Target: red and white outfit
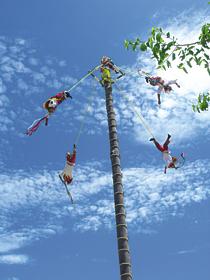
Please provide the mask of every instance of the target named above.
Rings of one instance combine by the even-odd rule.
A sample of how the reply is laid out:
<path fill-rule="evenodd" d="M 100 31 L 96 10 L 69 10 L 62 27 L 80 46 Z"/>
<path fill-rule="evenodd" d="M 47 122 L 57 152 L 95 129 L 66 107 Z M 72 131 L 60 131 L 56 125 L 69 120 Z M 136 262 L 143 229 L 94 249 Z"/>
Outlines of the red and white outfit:
<path fill-rule="evenodd" d="M 153 76 L 151 77 L 146 77 L 146 81 L 150 83 L 150 85 L 155 86 L 159 86 L 164 84 L 164 81 L 161 77 L 157 76 Z"/>
<path fill-rule="evenodd" d="M 120 68 L 114 64 L 112 60 L 110 60 L 112 59 L 106 56 L 103 56 L 101 60 L 102 67 L 101 68 L 101 72 L 103 72 L 103 67 L 105 67 L 109 68 L 109 69 L 114 71 L 116 74 L 120 73 L 120 77 L 119 75 L 118 79 L 122 77 L 124 74 Z"/>
<path fill-rule="evenodd" d="M 73 153 L 71 156 L 70 153 L 67 153 L 66 158 L 66 163 L 63 171 L 60 175 L 67 184 L 70 184 L 71 183 L 73 179 L 72 172 L 75 165 L 76 159 L 76 150 L 74 147 Z"/>
<path fill-rule="evenodd" d="M 177 80 L 170 80 L 167 82 L 166 82 L 162 80 L 162 82 L 157 84 L 158 85 L 158 89 L 157 93 L 160 94 L 162 92 L 163 92 L 167 93 L 171 91 L 172 89 L 170 85 L 174 84 L 178 86 L 179 87 L 181 87 L 177 84 Z"/>
<path fill-rule="evenodd" d="M 145 78 L 147 83 L 148 83 L 153 86 L 158 86 L 157 95 L 158 99 L 158 103 L 160 106 L 161 102 L 160 97 L 161 92 L 168 93 L 173 90 L 171 86 L 172 84 L 176 84 L 178 88 L 179 87 L 180 87 L 176 80 L 171 80 L 167 82 L 164 81 L 161 77 L 157 76 L 150 76 L 152 77 L 146 76 Z"/>
<path fill-rule="evenodd" d="M 56 109 L 58 105 L 62 103 L 67 97 L 65 92 L 63 91 L 56 94 L 56 95 L 51 97 L 43 104 L 43 108 L 48 110 L 49 113 L 53 113 Z"/>
<path fill-rule="evenodd" d="M 170 142 L 170 137 L 171 137 L 169 134 L 166 140 L 163 145 L 160 145 L 155 139 L 151 139 L 154 143 L 157 149 L 161 152 L 162 152 L 163 158 L 163 159 L 165 162 L 165 172 L 166 174 L 166 169 L 169 168 L 175 168 L 175 162 L 176 158 L 171 156 L 171 153 L 168 147 L 168 146 Z"/>

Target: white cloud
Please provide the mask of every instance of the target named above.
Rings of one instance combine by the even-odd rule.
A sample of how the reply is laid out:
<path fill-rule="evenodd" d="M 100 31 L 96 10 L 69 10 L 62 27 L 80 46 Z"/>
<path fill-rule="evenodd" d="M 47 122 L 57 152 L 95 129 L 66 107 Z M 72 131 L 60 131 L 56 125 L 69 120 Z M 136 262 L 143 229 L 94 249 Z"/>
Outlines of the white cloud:
<path fill-rule="evenodd" d="M 0 236 L 0 253 L 7 253 L 25 246 L 31 242 L 61 231 L 63 226 L 62 218 L 71 215 L 75 230 L 97 230 L 102 227 L 111 228 L 114 223 L 114 211 L 111 174 L 96 164 L 90 165 L 77 166 L 74 183 L 71 188 L 75 203 L 75 207 L 71 206 L 63 188 L 57 177 L 57 171 L 31 173 L 13 169 L 13 178 L 6 172 L 0 175 L 0 211 L 1 215 Z M 120 84 L 125 90 L 121 95 L 114 91 L 117 118 L 121 131 L 127 133 L 132 131 L 138 141 L 146 143 L 147 135 L 140 126 L 139 119 L 133 112 L 127 100 L 122 98 L 125 93 L 133 101 L 137 110 L 141 110 L 153 132 L 158 138 L 163 139 L 168 132 L 172 133 L 177 143 L 196 136 L 201 130 L 208 129 L 209 111 L 200 115 L 191 112 L 191 102 L 200 90 L 208 89 L 208 77 L 204 71 L 199 68 L 199 83 L 194 83 L 197 68 L 193 69 L 188 76 L 174 69 L 164 74 L 167 79 L 177 77 L 182 87 L 168 96 L 164 96 L 161 109 L 156 106 L 156 96 L 153 87 L 149 88 L 137 74 L 137 69 L 142 66 L 146 70 L 154 70 L 154 66 L 147 57 L 138 56 L 136 63 L 126 70 L 130 73 Z M 209 187 L 210 179 L 207 173 L 210 167 L 208 161 L 198 161 L 187 164 L 182 170 L 168 172 L 167 176 L 162 173 L 162 168 L 149 166 L 145 168 L 134 168 L 124 169 L 123 176 L 128 223 L 136 230 L 141 230 L 142 224 L 151 225 L 173 216 L 179 215 L 183 208 L 193 202 L 199 203 L 209 198 L 210 192 Z M 36 68 L 38 62 L 33 51 L 33 60 L 26 63 L 20 54 L 20 61 L 7 54 L 8 44 L 5 40 L 0 45 L 0 51 L 3 55 L 0 70 L 2 81 L 0 88 L 1 131 L 6 131 L 13 127 L 16 114 L 21 118 L 30 115 L 28 111 L 19 106 L 13 114 L 8 114 L 8 107 L 12 108 L 13 102 L 9 95 L 2 94 L 11 86 L 11 82 L 16 75 L 17 88 L 10 91 L 17 96 L 24 94 L 32 108 L 34 104 L 28 94 L 27 87 L 31 88 L 29 94 L 40 94 L 46 81 L 47 86 L 57 88 L 63 85 L 75 83 L 75 79 L 68 76 L 59 78 L 54 68 L 52 60 L 42 64 L 38 72 Z M 86 133 L 101 133 L 107 125 L 105 106 L 105 102 L 102 89 L 87 80 L 88 90 L 80 86 L 74 94 L 80 93 L 81 99 L 73 98 L 74 105 L 77 109 L 72 112 L 72 107 L 64 104 L 62 118 L 71 111 L 72 117 L 80 121 L 84 115 L 88 126 Z M 183 21 L 178 30 L 182 37 L 189 31 L 189 22 Z M 16 48 L 12 48 L 13 53 L 25 48 L 26 42 L 18 39 Z M 33 78 L 28 84 L 19 74 L 23 73 Z M 153 229 L 143 227 L 146 233 L 150 233 Z M 200 28 L 191 24 L 192 31 Z M 173 31 L 173 23 L 167 27 Z M 17 221 L 21 213 L 21 222 Z M 189 40 L 195 35 L 190 35 Z"/>
<path fill-rule="evenodd" d="M 57 177 L 57 172 L 43 172 L 31 175 L 28 173 L 16 170 L 12 178 L 6 174 L 0 176 L 0 191 L 1 199 L 0 203 L 1 221 L 0 236 L 1 234 L 0 251 L 5 253 L 22 247 L 36 240 L 56 233 L 62 230 L 62 217 L 71 215 L 75 230 L 97 230 L 102 227 L 108 229 L 113 227 L 114 221 L 114 214 L 113 195 L 111 174 L 105 171 L 96 163 L 95 165 L 77 166 L 75 173 L 74 183 L 71 187 L 71 191 L 75 202 L 75 206 L 71 205 L 63 187 L 60 183 Z M 130 168 L 123 170 L 123 180 L 128 223 L 136 230 L 140 230 L 142 224 L 152 227 L 153 223 L 160 222 L 170 217 L 182 214 L 185 206 L 189 205 L 193 202 L 200 203 L 204 200 L 208 199 L 210 195 L 210 191 L 209 187 L 210 179 L 207 173 L 210 167 L 208 161 L 197 161 L 188 164 L 176 171 L 170 169 L 167 175 L 163 174 L 162 168 L 148 166 L 144 168 Z M 21 215 L 21 229 L 11 230 L 11 226 L 16 224 L 16 220 L 19 214 Z M 16 216 L 11 221 L 11 213 L 15 212 Z M 149 231 L 153 229 L 145 228 Z"/>
<path fill-rule="evenodd" d="M 137 115 L 131 116 L 129 112 L 135 106 L 137 111 L 141 112 L 149 125 L 154 135 L 163 140 L 169 131 L 176 139 L 176 142 L 183 142 L 189 139 L 195 138 L 201 132 L 205 130 L 209 131 L 208 120 L 210 116 L 210 112 L 205 112 L 201 114 L 197 114 L 193 112 L 191 106 L 200 92 L 209 90 L 210 86 L 210 78 L 206 70 L 202 67 L 195 66 L 190 70 L 188 75 L 176 68 L 176 65 L 166 71 L 156 71 L 152 60 L 146 54 L 138 54 L 137 60 L 133 66 L 127 69 L 128 75 L 121 83 L 124 90 L 118 100 L 120 116 L 120 120 L 125 126 L 133 127 L 133 132 L 137 140 L 144 143 L 148 136 L 147 131 L 140 129 L 141 121 Z M 189 42 L 194 42 L 199 35 L 202 24 L 210 20 L 210 17 L 203 12 L 195 13 L 190 15 L 185 13 L 164 26 L 164 30 L 168 30 L 178 38 L 180 42 Z M 160 109 L 157 105 L 156 89 L 146 84 L 143 78 L 137 76 L 137 69 L 141 68 L 155 75 L 158 74 L 166 80 L 175 79 L 179 81 L 182 88 L 178 89 L 174 85 L 174 92 L 170 94 L 162 94 L 162 104 Z M 123 94 L 133 100 L 130 104 L 125 98 L 123 101 Z"/>
<path fill-rule="evenodd" d="M 195 66 L 190 70 L 188 75 L 176 68 L 176 66 L 165 71 L 155 71 L 155 62 L 151 60 L 149 56 L 144 53 L 137 55 L 136 60 L 132 66 L 126 65 L 122 67 L 128 75 L 117 83 L 123 91 L 121 93 L 115 84 L 113 87 L 114 103 L 118 125 L 120 128 L 120 133 L 133 133 L 136 140 L 145 144 L 150 136 L 148 132 L 142 128 L 142 122 L 134 111 L 141 112 L 154 135 L 162 141 L 169 131 L 174 137 L 176 143 L 183 143 L 190 139 L 195 138 L 201 133 L 209 134 L 209 130 L 208 121 L 210 117 L 210 111 L 200 114 L 192 112 L 192 106 L 200 92 L 209 90 L 210 84 L 210 78 L 207 72 L 203 67 Z M 94 98 L 90 103 L 91 111 L 87 119 L 86 124 L 94 128 L 94 130 L 88 130 L 93 134 L 101 133 L 107 125 L 103 88 L 86 80 L 84 84 L 85 88 L 81 94 L 84 93 L 82 97 L 83 101 L 77 103 L 78 110 L 72 113 L 75 120 L 84 112 L 84 103 L 88 103 L 87 89 Z M 178 37 L 180 42 L 186 42 L 186 37 L 188 42 L 193 42 L 199 36 L 201 25 L 210 20 L 209 16 L 204 12 L 200 11 L 193 14 L 191 10 L 189 18 L 189 13 L 184 13 L 170 21 L 170 23 L 165 23 L 161 24 L 165 30 L 169 30 L 173 34 Z M 152 87 L 145 83 L 144 78 L 140 77 L 137 72 L 140 67 L 153 74 L 160 74 L 165 80 L 178 79 L 181 86 L 180 90 L 174 86 L 174 91 L 169 94 L 162 94 L 162 104 L 160 109 L 157 105 L 156 88 Z M 66 108 L 67 115 L 72 108 Z M 131 99 L 130 103 L 127 98 Z"/>
<path fill-rule="evenodd" d="M 64 60 L 60 60 L 62 61 L 58 61 L 60 62 L 58 63 L 60 67 L 63 67 L 67 65 L 66 61 Z"/>
<path fill-rule="evenodd" d="M 181 250 L 176 253 L 179 255 L 183 255 L 195 253 L 197 251 L 194 249 L 190 249 L 192 250 Z"/>
<path fill-rule="evenodd" d="M 27 255 L 18 255 L 12 254 L 10 255 L 3 255 L 1 256 L 0 254 L 0 263 L 5 264 L 24 264 L 28 263 L 29 259 Z"/>
<path fill-rule="evenodd" d="M 27 41 L 23 39 L 8 39 L 4 37 L 0 37 L 0 52 L 1 56 L 0 75 L 0 112 L 1 116 L 0 125 L 0 132 L 2 132 L 1 142 L 4 136 L 8 137 L 8 132 L 11 134 L 16 133 L 16 136 L 20 135 L 19 130 L 25 131 L 28 125 L 37 117 L 36 112 L 38 105 L 41 113 L 42 107 L 42 102 L 37 104 L 37 100 L 42 96 L 44 102 L 47 97 L 47 93 L 43 98 L 43 93 L 48 87 L 47 91 L 52 90 L 51 95 L 49 92 L 49 97 L 53 95 L 58 91 L 63 89 L 67 86 L 71 85 L 75 80 L 69 76 L 64 76 L 60 75 L 58 66 L 66 67 L 64 61 L 57 61 L 57 59 L 42 59 L 41 63 L 35 50 L 33 50 Z M 14 117 L 14 109 L 17 116 L 18 114 L 18 118 Z"/>

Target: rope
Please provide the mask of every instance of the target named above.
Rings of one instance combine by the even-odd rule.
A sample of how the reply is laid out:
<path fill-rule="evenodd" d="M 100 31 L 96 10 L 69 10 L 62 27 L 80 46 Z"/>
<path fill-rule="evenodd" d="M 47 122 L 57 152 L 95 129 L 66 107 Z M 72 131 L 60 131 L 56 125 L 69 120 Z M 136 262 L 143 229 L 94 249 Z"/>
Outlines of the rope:
<path fill-rule="evenodd" d="M 150 128 L 147 124 L 141 112 L 140 113 L 140 108 L 138 113 L 137 109 L 136 111 L 135 105 L 127 96 L 123 94 L 123 96 L 132 106 L 133 111 L 135 112 L 137 116 L 140 120 L 145 129 L 152 138 L 155 138 Z M 119 86 L 115 84 L 118 90 L 121 92 L 123 91 Z"/>
<path fill-rule="evenodd" d="M 133 110 L 141 121 L 145 129 L 149 134 L 151 136 L 153 137 L 151 138 L 155 138 L 151 130 L 147 124 L 142 114 L 135 109 L 135 107 L 134 103 L 130 101 L 128 97 L 126 95 L 122 95 L 126 98 L 127 98 L 128 102 L 130 102 L 132 104 Z M 92 73 L 90 73 L 96 81 L 100 83 L 100 80 Z M 116 86 L 121 93 L 124 90 L 120 89 L 120 87 L 115 83 L 117 80 L 118 79 L 114 80 L 114 82 Z M 145 74 L 147 74 L 146 71 Z M 140 69 L 139 71 L 141 71 Z"/>
<path fill-rule="evenodd" d="M 83 129 L 85 121 L 85 119 L 84 117 L 82 121 L 81 119 L 80 127 L 79 130 L 75 139 L 75 145 L 77 145 L 77 143 L 78 143 Z M 87 112 L 89 111 L 89 107 L 93 100 L 93 97 L 90 97 L 89 100 L 86 111 Z M 93 72 L 89 73 L 92 74 L 92 73 Z"/>
<path fill-rule="evenodd" d="M 76 146 L 78 143 L 79 139 L 81 135 L 82 130 L 84 125 L 85 118 L 83 118 L 82 122 L 81 120 L 80 128 L 77 135 L 75 140 L 74 143 Z"/>
<path fill-rule="evenodd" d="M 145 77 L 150 77 L 152 76 L 148 73 L 140 69 L 136 70 L 139 72 L 137 73 L 141 76 L 145 76 L 143 77 L 147 76 Z"/>
<path fill-rule="evenodd" d="M 84 80 L 94 72 L 100 68 L 102 66 L 100 65 L 97 66 L 91 70 L 85 75 L 74 84 L 71 88 L 67 90 L 69 92 L 73 90 L 75 88 Z"/>

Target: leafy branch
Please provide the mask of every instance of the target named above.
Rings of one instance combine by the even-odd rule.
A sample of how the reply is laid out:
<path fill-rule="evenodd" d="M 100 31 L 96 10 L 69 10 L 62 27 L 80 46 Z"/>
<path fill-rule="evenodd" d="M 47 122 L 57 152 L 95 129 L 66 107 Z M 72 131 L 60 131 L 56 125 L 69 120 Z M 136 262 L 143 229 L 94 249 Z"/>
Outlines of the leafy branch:
<path fill-rule="evenodd" d="M 199 66 L 203 65 L 206 69 L 210 76 L 210 66 L 209 62 L 210 58 L 209 54 L 210 44 L 210 23 L 207 23 L 202 26 L 200 34 L 197 41 L 184 44 L 179 43 L 177 38 L 173 37 L 168 31 L 167 33 L 163 32 L 162 28 L 154 27 L 152 28 L 151 33 L 147 40 L 145 41 L 140 40 L 140 38 L 136 38 L 135 40 L 125 40 L 124 45 L 126 49 L 130 49 L 134 51 L 139 50 L 144 52 L 150 50 L 152 54 L 152 58 L 156 60 L 158 64 L 158 68 L 165 69 L 171 67 L 171 62 L 179 58 L 179 63 L 177 67 L 187 73 L 188 68 L 191 68 L 194 61 Z"/>
<path fill-rule="evenodd" d="M 199 94 L 198 98 L 197 103 L 196 105 L 192 105 L 193 111 L 196 112 L 200 113 L 202 111 L 207 111 L 209 106 L 210 98 L 210 92 L 206 92 L 208 93 L 203 93 Z"/>

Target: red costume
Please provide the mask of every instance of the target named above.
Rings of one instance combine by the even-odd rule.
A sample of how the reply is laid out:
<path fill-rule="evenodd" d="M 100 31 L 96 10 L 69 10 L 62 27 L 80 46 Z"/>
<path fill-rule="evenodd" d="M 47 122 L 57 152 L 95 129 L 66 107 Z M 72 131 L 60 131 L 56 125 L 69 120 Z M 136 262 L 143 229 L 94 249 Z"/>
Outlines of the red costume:
<path fill-rule="evenodd" d="M 74 165 L 75 167 L 76 157 L 76 147 L 74 144 L 74 147 L 72 155 L 68 152 L 66 155 L 66 164 L 63 171 L 60 175 L 67 184 L 70 184 L 71 183 L 73 179 L 72 172 Z"/>
<path fill-rule="evenodd" d="M 177 163 L 177 159 L 176 157 L 172 157 L 169 150 L 168 146 L 170 142 L 171 135 L 168 134 L 168 136 L 166 140 L 163 145 L 161 145 L 157 142 L 155 138 L 151 138 L 150 141 L 154 141 L 153 142 L 158 150 L 161 152 L 162 152 L 163 158 L 163 159 L 165 162 L 165 168 L 164 173 L 166 173 L 167 168 L 176 168 L 175 163 Z"/>
<path fill-rule="evenodd" d="M 178 87 L 180 87 L 180 86 L 177 82 L 177 80 L 171 80 L 167 82 L 164 81 L 161 77 L 157 76 L 146 76 L 145 78 L 146 82 L 153 86 L 158 86 L 157 96 L 158 98 L 158 102 L 159 106 L 161 103 L 160 96 L 161 92 L 168 93 L 172 91 L 172 87 L 170 85 L 174 84 Z"/>
<path fill-rule="evenodd" d="M 57 95 L 51 97 L 43 104 L 43 108 L 47 110 L 49 113 L 53 113 L 56 109 L 58 105 L 62 103 L 65 99 L 69 97 L 71 98 L 70 94 L 68 93 L 70 92 L 64 91 L 62 92 L 60 92 L 56 94 Z"/>

